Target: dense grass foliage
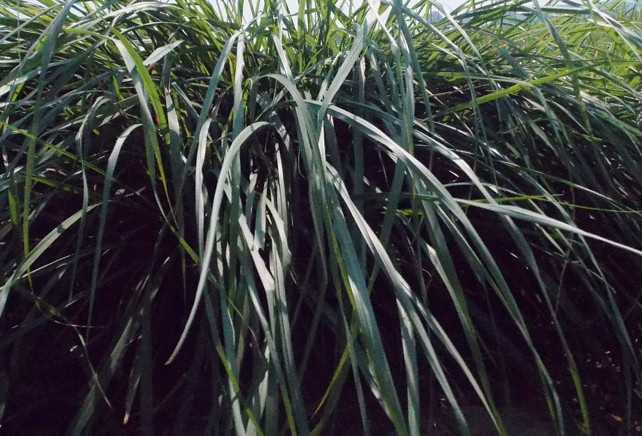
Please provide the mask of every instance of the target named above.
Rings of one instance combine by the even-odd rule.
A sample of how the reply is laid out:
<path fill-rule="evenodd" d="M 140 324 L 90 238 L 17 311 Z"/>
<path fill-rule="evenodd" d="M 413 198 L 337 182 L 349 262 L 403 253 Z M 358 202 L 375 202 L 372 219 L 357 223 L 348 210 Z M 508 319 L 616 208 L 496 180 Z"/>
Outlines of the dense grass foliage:
<path fill-rule="evenodd" d="M 464 7 L 435 21 L 436 4 L 372 0 L 350 13 L 331 2 L 307 0 L 291 11 L 281 0 L 232 3 L 180 0 L 174 2 L 5 0 L 0 3 L 0 326 L 0 412 L 3 432 L 27 434 L 299 434 L 477 432 L 484 419 L 500 433 L 520 434 L 516 418 L 524 409 L 541 420 L 541 433 L 633 433 L 642 423 L 642 37 L 639 12 L 624 4 L 505 2 Z"/>

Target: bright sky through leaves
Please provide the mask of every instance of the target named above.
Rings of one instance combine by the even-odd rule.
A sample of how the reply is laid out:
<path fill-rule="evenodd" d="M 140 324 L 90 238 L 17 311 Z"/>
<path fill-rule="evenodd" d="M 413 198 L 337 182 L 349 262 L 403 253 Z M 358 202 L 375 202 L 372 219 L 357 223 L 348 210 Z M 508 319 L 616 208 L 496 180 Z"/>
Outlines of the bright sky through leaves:
<path fill-rule="evenodd" d="M 441 0 L 440 3 L 448 10 L 452 10 L 463 3 L 464 3 L 465 0 Z M 292 7 L 298 3 L 297 0 L 287 0 L 288 5 Z M 359 3 L 359 0 L 355 0 L 354 3 L 357 4 Z"/>

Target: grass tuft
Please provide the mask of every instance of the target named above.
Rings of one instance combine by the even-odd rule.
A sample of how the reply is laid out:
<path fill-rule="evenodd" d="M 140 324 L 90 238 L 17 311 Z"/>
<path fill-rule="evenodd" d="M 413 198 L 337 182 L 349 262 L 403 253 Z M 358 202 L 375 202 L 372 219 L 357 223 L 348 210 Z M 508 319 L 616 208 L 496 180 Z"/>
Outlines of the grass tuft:
<path fill-rule="evenodd" d="M 8 433 L 142 434 L 400 434 L 453 433 L 632 434 L 642 424 L 642 230 L 642 34 L 639 8 L 628 3 L 476 1 L 449 12 L 432 2 L 370 1 L 360 6 L 305 0 L 295 8 L 280 0 L 217 2 L 199 0 L 108 2 L 32 0 L 0 3 L 0 328 L 0 423 Z"/>

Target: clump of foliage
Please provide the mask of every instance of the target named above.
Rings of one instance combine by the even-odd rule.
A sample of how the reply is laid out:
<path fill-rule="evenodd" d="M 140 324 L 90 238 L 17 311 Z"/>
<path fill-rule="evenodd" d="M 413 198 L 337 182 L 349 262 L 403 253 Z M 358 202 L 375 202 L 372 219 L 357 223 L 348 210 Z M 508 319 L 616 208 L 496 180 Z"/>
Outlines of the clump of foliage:
<path fill-rule="evenodd" d="M 302 1 L 295 11 L 279 0 L 232 3 L 183 0 L 173 2 L 5 1 L 0 4 L 0 326 L 0 412 L 4 431 L 91 434 L 132 432 L 172 434 L 327 434 L 347 432 L 419 434 L 435 431 L 475 432 L 478 408 L 499 434 L 514 433 L 514 406 L 527 406 L 556 433 L 631 432 L 642 423 L 642 305 L 642 36 L 639 12 L 626 4 L 499 2 L 464 6 L 450 14 L 431 2 L 371 1 L 353 10 L 333 2 Z"/>

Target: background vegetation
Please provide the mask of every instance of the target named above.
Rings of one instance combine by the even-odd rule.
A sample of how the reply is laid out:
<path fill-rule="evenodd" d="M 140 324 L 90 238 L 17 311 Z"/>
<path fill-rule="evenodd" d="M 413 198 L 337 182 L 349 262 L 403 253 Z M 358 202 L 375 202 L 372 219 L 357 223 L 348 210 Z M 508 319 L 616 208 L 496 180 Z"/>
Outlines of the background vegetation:
<path fill-rule="evenodd" d="M 436 4 L 373 0 L 357 8 L 310 0 L 291 10 L 279 0 L 234 3 L 180 0 L 174 2 L 0 1 L 0 328 L 0 412 L 3 432 L 26 434 L 215 434 L 474 433 L 484 419 L 500 433 L 516 433 L 521 410 L 542 421 L 539 433 L 634 433 L 642 424 L 642 229 L 642 36 L 639 11 L 627 4 L 503 2 L 464 7 L 435 21 Z"/>

